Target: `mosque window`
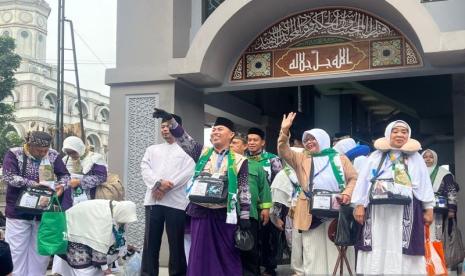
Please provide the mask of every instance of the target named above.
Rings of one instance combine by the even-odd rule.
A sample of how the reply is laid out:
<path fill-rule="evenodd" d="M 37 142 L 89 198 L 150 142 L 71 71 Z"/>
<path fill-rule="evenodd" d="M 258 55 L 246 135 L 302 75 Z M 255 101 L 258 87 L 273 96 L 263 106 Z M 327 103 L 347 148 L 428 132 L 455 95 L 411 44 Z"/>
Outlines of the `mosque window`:
<path fill-rule="evenodd" d="M 28 38 L 29 35 L 27 31 L 22 31 L 21 33 L 21 37 L 25 39 Z"/>
<path fill-rule="evenodd" d="M 79 103 L 76 101 L 72 110 L 72 115 L 77 116 L 79 116 Z M 87 118 L 88 114 L 88 111 L 87 106 L 83 101 L 82 103 L 82 112 L 83 118 Z"/>
<path fill-rule="evenodd" d="M 10 35 L 9 31 L 4 31 L 2 34 L 2 36 L 10 36 Z"/>
<path fill-rule="evenodd" d="M 56 106 L 56 97 L 54 95 L 50 94 L 48 94 L 45 98 L 43 103 L 43 107 L 53 110 L 55 110 Z"/>
<path fill-rule="evenodd" d="M 43 41 L 43 36 L 41 35 L 38 36 L 38 41 L 41 42 Z"/>
<path fill-rule="evenodd" d="M 108 122 L 109 118 L 110 115 L 108 110 L 106 109 L 102 109 L 100 112 L 99 117 L 100 117 L 99 119 L 103 122 Z"/>
<path fill-rule="evenodd" d="M 207 0 L 204 2 L 205 12 L 204 20 L 210 16 L 219 6 L 221 4 L 225 1 L 223 0 Z"/>

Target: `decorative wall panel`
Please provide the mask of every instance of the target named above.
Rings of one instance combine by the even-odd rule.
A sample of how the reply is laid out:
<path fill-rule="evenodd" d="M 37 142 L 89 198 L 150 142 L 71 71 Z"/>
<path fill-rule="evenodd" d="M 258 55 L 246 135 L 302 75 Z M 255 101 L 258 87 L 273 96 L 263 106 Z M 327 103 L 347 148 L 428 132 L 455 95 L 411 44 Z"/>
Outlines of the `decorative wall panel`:
<path fill-rule="evenodd" d="M 146 187 L 142 179 L 140 167 L 140 163 L 147 147 L 158 142 L 159 130 L 159 122 L 152 117 L 153 109 L 159 105 L 159 97 L 157 93 L 150 95 L 141 95 L 127 96 L 126 101 L 126 109 L 127 113 L 126 122 L 126 153 L 127 159 L 120 162 L 126 162 L 126 177 L 124 182 L 126 191 L 126 199 L 137 203 L 137 210 L 138 222 L 130 224 L 128 232 L 128 244 L 134 245 L 142 249 L 144 237 L 145 223 L 145 212 L 143 203 L 146 191 Z"/>

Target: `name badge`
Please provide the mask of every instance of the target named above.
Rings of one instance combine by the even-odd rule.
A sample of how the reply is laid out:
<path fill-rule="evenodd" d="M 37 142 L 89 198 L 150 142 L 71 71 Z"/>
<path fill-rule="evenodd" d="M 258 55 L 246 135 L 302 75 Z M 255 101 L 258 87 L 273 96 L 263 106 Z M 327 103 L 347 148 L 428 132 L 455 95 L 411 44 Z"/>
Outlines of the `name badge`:
<path fill-rule="evenodd" d="M 331 208 L 331 196 L 314 196 L 313 201 L 313 208 L 315 209 L 319 209 L 330 210 Z"/>
<path fill-rule="evenodd" d="M 206 182 L 198 181 L 200 180 L 195 180 L 192 187 L 191 194 L 191 195 L 204 196 L 206 195 L 207 187 L 208 184 Z"/>

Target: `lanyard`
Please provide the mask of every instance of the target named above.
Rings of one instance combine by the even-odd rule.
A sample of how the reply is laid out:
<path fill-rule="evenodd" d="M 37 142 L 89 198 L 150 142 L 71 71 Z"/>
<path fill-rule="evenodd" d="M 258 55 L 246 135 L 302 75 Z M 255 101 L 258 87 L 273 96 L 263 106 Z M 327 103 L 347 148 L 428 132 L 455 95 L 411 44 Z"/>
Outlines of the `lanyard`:
<path fill-rule="evenodd" d="M 221 153 L 216 155 L 218 156 L 216 162 L 216 171 L 217 173 L 220 169 L 224 158 L 228 151 L 226 150 L 225 150 Z"/>
<path fill-rule="evenodd" d="M 315 172 L 314 178 L 315 178 L 322 172 L 327 168 L 330 162 L 329 159 L 328 160 L 324 167 L 316 173 Z"/>

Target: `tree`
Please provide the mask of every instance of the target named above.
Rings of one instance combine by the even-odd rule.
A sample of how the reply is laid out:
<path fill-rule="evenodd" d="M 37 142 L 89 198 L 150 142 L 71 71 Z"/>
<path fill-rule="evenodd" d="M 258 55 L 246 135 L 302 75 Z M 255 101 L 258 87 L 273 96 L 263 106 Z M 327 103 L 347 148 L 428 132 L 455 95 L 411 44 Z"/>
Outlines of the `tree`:
<path fill-rule="evenodd" d="M 14 76 L 16 71 L 20 65 L 21 57 L 14 52 L 15 47 L 15 43 L 13 38 L 6 36 L 0 36 L 0 159 L 3 160 L 4 153 L 11 147 L 21 145 L 21 140 L 10 123 L 15 121 L 14 113 L 14 106 L 8 103 L 3 102 L 7 97 L 12 96 L 12 91 L 16 84 L 16 80 Z"/>

